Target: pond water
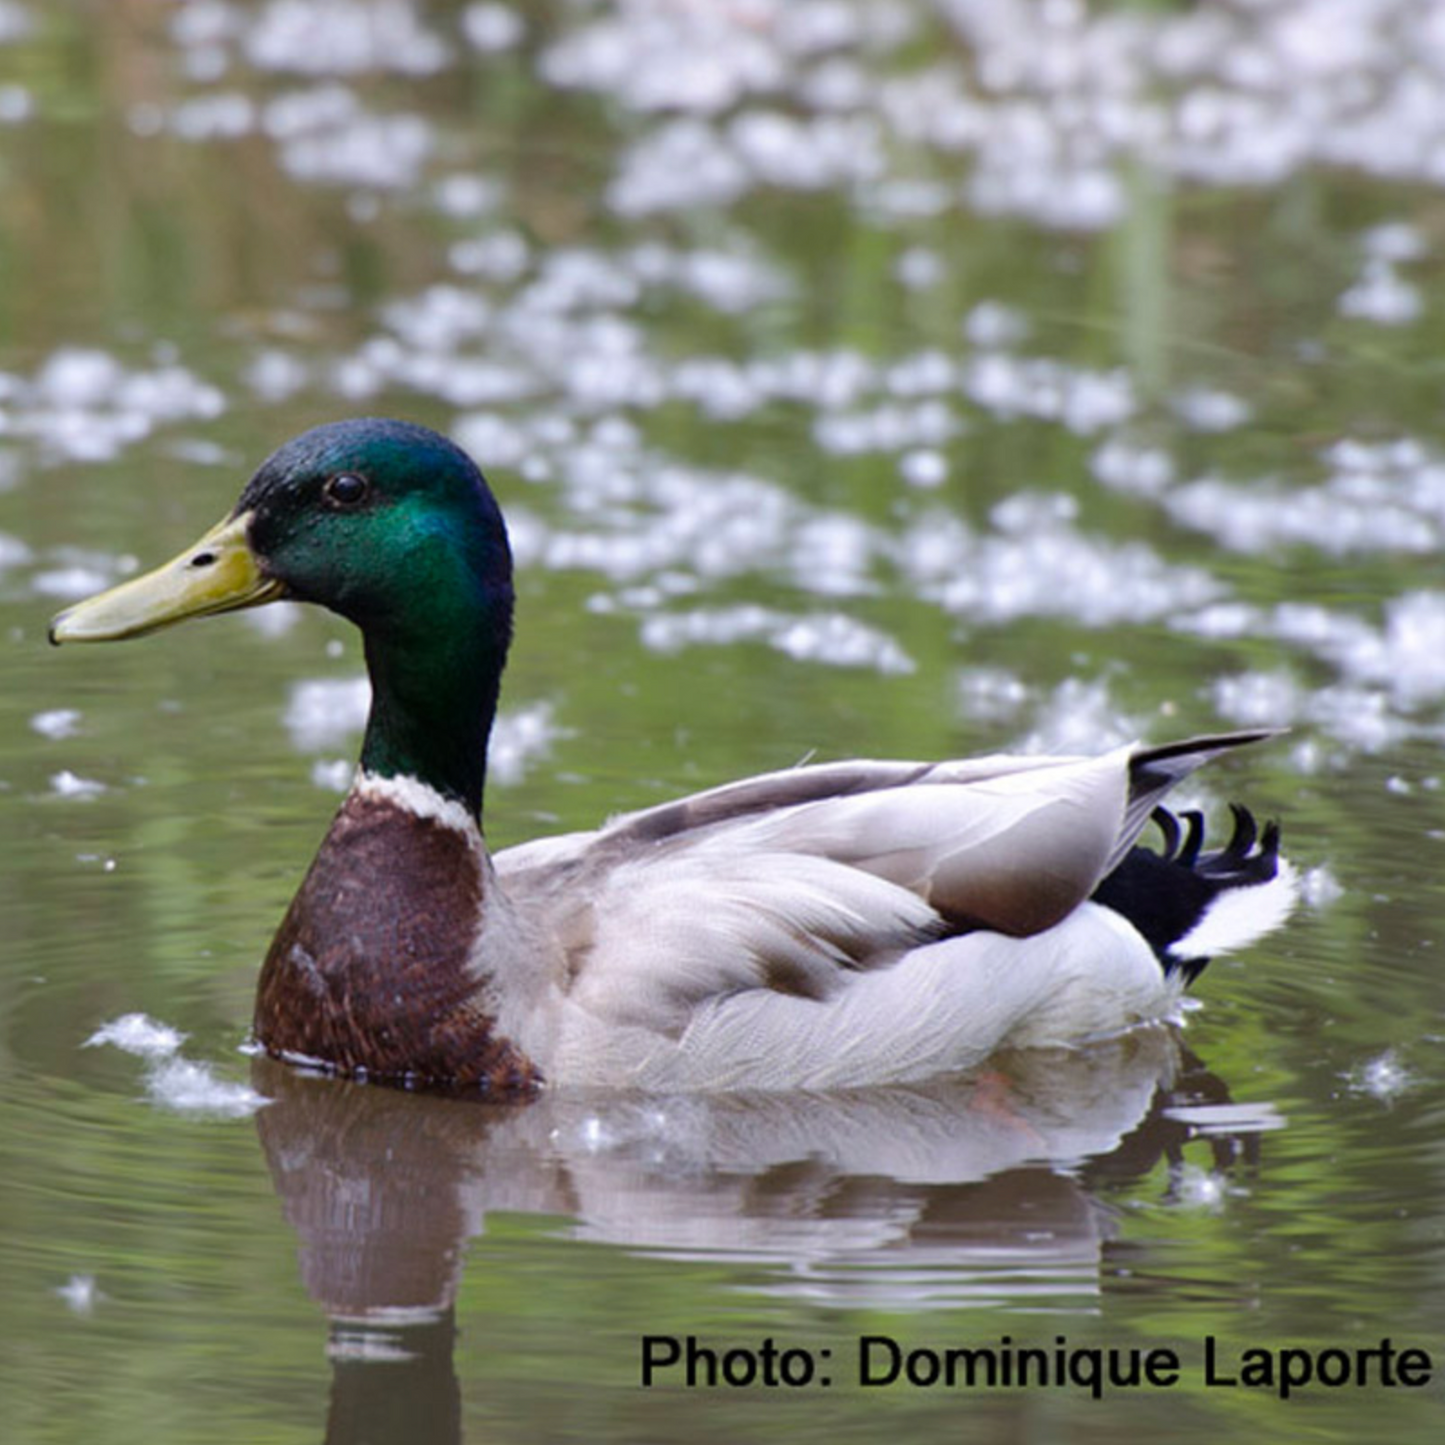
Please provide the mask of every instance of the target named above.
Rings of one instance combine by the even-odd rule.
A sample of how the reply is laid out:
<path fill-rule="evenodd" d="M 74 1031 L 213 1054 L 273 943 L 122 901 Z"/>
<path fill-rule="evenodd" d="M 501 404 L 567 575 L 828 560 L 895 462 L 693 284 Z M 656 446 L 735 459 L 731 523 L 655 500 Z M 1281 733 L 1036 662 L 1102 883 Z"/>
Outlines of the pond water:
<path fill-rule="evenodd" d="M 1429 0 L 1086 4 L 1078 0 L 561 0 L 545 6 L 439 0 L 0 0 L 0 1431 L 7 1442 L 860 1439 L 1103 1440 L 1142 1430 L 1176 1439 L 1438 1439 L 1445 1368 L 1444 583 L 1445 13 Z M 1303 894 L 1289 928 L 1202 976 L 1186 1026 L 1063 1055 L 1019 1056 L 930 1088 L 764 1101 L 553 1097 L 530 1109 L 488 1109 L 299 1077 L 242 1053 L 258 960 L 347 780 L 367 700 L 356 636 L 331 616 L 277 607 L 118 648 L 51 652 L 44 628 L 57 607 L 187 543 L 224 512 L 258 460 L 304 425 L 370 411 L 442 427 L 477 454 L 511 518 L 521 601 L 487 822 L 499 845 L 810 756 L 940 757 L 1005 748 L 1098 751 L 1120 740 L 1271 723 L 1290 733 L 1212 768 L 1190 795 L 1218 819 L 1232 796 L 1281 821 Z M 1232 1384 L 1248 1351 L 1379 1349 L 1428 1351 L 1430 1382 L 1273 1388 Z M 956 1346 L 1074 1351 L 1073 1383 L 979 1388 L 926 1384 L 934 1355 Z M 691 1389 L 661 1342 L 656 1384 L 641 1386 L 645 1338 L 693 1336 L 748 1383 Z M 1090 1353 L 1175 1352 L 1178 1382 L 1089 1386 Z M 912 1351 L 913 1383 L 860 1383 L 865 1336 Z"/>

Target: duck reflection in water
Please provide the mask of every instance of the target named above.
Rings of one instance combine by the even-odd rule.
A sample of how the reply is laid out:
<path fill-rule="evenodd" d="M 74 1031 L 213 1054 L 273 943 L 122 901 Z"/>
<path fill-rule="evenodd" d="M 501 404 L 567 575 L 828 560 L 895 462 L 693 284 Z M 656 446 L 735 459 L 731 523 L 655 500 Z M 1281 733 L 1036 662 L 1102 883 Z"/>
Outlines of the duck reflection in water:
<path fill-rule="evenodd" d="M 1117 1218 L 1098 1192 L 1137 1181 L 1167 1159 L 1167 1191 L 1178 1193 L 1186 1176 L 1184 1145 L 1205 1135 L 1213 1172 L 1253 1156 L 1260 1132 L 1279 1122 L 1271 1109 L 1230 1105 L 1227 1088 L 1182 1049 L 1173 1030 L 1152 1027 L 1089 1048 L 1024 1052 L 995 1059 L 986 1071 L 929 1084 L 825 1094 L 647 1096 L 556 1092 L 526 1106 L 484 1106 L 316 1077 L 258 1058 L 253 1083 L 274 1102 L 256 1115 L 260 1139 L 287 1219 L 297 1234 L 305 1288 L 329 1317 L 333 1382 L 327 1440 L 430 1444 L 461 1439 L 461 1403 L 453 1361 L 456 1296 L 467 1246 L 498 1212 L 551 1218 L 562 1237 L 673 1258 L 746 1265 L 762 1292 L 843 1307 L 910 1310 L 977 1306 L 1093 1310 L 1106 1289 Z"/>

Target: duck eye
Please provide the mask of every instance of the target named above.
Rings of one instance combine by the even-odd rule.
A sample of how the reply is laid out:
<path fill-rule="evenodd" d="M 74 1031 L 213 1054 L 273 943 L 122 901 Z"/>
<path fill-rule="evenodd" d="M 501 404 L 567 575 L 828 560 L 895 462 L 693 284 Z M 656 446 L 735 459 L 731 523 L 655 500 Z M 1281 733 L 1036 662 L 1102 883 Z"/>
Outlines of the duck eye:
<path fill-rule="evenodd" d="M 364 500 L 368 493 L 368 484 L 363 477 L 352 473 L 342 473 L 330 478 L 325 487 L 325 494 L 329 500 L 343 506 L 353 506 Z"/>

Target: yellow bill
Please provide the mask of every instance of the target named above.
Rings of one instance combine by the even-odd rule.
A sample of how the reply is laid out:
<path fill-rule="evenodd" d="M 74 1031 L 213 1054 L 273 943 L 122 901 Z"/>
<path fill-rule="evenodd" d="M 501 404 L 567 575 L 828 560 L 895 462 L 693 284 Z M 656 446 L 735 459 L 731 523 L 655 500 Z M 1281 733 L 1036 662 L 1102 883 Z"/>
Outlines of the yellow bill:
<path fill-rule="evenodd" d="M 283 584 L 263 574 L 248 541 L 250 512 L 227 518 L 175 558 L 154 570 L 64 610 L 52 621 L 49 634 L 52 643 L 117 640 L 142 635 L 187 619 L 259 605 L 284 596 Z"/>

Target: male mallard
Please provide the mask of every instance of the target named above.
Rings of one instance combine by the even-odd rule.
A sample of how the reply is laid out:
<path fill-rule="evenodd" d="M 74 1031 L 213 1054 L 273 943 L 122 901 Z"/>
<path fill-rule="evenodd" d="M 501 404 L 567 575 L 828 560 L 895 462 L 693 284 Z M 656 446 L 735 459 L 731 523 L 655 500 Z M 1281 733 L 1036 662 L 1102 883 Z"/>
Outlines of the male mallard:
<path fill-rule="evenodd" d="M 911 1080 L 973 1065 L 999 1047 L 1075 1042 L 1166 1016 L 1207 954 L 1279 922 L 1289 905 L 1289 876 L 1273 826 L 1260 837 L 1242 808 L 1225 849 L 1202 856 L 1197 819 L 1181 847 L 1179 825 L 1163 811 L 1164 854 L 1133 847 L 1162 794 L 1209 757 L 1265 734 L 1236 734 L 1081 758 L 1000 756 L 959 762 L 840 762 L 771 773 L 615 819 L 596 831 L 545 839 L 489 856 L 480 827 L 486 751 L 512 628 L 513 591 L 507 534 L 498 505 L 473 461 L 443 436 L 401 421 L 365 419 L 318 427 L 287 443 L 262 465 L 227 518 L 169 564 L 62 612 L 50 629 L 53 642 L 124 639 L 191 617 L 289 598 L 324 604 L 360 627 L 374 695 L 357 776 L 269 950 L 259 982 L 253 1032 L 266 1051 L 360 1077 L 521 1095 L 549 1083 L 677 1089 L 824 1087 Z"/>

